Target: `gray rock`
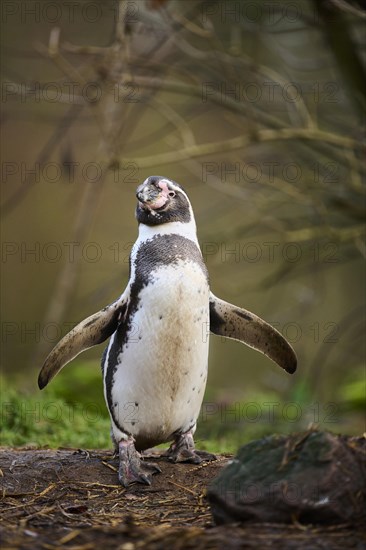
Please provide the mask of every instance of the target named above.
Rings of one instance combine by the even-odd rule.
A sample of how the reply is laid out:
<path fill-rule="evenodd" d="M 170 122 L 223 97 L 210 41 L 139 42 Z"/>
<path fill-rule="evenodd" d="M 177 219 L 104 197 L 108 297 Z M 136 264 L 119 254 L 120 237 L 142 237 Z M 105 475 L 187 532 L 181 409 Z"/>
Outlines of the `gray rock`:
<path fill-rule="evenodd" d="M 288 436 L 273 436 L 252 442 L 241 447 L 233 461 L 216 477 L 209 487 L 207 495 L 211 506 L 213 516 L 216 523 L 243 522 L 250 520 L 257 522 L 276 522 L 287 523 L 296 520 L 302 523 L 318 523 L 349 522 L 358 521 L 366 516 L 366 439 L 335 435 L 328 432 L 310 431 Z"/>

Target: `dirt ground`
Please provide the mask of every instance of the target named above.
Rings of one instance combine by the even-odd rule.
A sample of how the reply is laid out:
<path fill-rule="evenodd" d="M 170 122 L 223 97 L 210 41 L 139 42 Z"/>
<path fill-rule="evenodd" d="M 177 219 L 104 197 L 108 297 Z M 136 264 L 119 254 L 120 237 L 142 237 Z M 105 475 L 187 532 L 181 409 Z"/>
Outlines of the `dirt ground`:
<path fill-rule="evenodd" d="M 19 549 L 44 549 L 51 550 L 65 548 L 72 550 L 106 549 L 133 550 L 142 548 L 151 550 L 164 549 L 263 549 L 270 548 L 310 550 L 322 549 L 341 550 L 347 548 L 366 549 L 366 529 L 349 525 L 318 526 L 267 524 L 254 524 L 214 526 L 204 491 L 210 481 L 229 460 L 229 456 L 219 456 L 217 461 L 204 465 L 173 464 L 155 457 L 163 472 L 154 477 L 152 486 L 135 485 L 126 490 L 118 484 L 116 470 L 118 463 L 110 451 L 87 451 L 71 449 L 43 450 L 0 448 L 0 481 L 2 497 L 0 510 L 2 550 Z"/>

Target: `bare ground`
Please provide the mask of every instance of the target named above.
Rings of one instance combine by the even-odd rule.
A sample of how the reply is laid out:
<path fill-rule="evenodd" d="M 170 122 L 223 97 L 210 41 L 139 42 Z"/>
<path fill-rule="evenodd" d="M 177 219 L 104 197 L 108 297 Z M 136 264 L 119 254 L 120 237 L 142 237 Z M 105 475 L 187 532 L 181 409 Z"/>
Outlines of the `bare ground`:
<path fill-rule="evenodd" d="M 271 524 L 234 524 L 215 527 L 205 495 L 205 490 L 210 481 L 228 461 L 229 456 L 219 456 L 217 461 L 204 465 L 172 464 L 156 457 L 162 472 L 154 477 L 152 486 L 135 485 L 126 490 L 118 484 L 116 470 L 118 463 L 113 457 L 111 451 L 84 451 L 72 449 L 43 450 L 0 448 L 0 483 L 3 491 L 0 511 L 2 549 L 59 549 L 82 550 L 115 548 L 121 550 L 156 549 L 257 549 L 278 548 L 286 550 L 297 549 L 304 550 L 353 548 L 360 550 L 366 549 L 366 531 L 360 526 L 344 525 L 322 526 Z"/>

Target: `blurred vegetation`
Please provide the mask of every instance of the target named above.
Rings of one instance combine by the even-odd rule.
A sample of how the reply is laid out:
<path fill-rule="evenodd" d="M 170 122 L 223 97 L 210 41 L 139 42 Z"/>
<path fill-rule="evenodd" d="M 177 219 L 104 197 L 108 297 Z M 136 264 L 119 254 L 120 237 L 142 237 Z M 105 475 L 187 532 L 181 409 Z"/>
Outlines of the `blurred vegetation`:
<path fill-rule="evenodd" d="M 87 448 L 107 448 L 111 446 L 109 433 L 110 429 L 109 416 L 100 390 L 101 382 L 101 375 L 84 363 L 77 361 L 67 377 L 58 377 L 47 391 L 39 395 L 14 389 L 7 379 L 0 378 L 0 384 L 2 400 L 2 422 L 0 428 L 0 445 L 21 446 L 36 446 Z M 213 452 L 235 452 L 239 446 L 248 441 L 275 433 L 287 433 L 304 430 L 312 425 L 331 431 L 350 431 L 362 425 L 364 409 L 364 383 L 362 379 L 347 385 L 335 395 L 334 401 L 321 404 L 312 401 L 306 393 L 298 387 L 296 393 L 286 402 L 280 400 L 276 392 L 261 394 L 252 392 L 247 401 L 221 402 L 209 399 L 209 394 L 205 398 L 199 419 L 196 435 L 197 447 Z M 350 414 L 354 425 L 350 426 Z"/>
<path fill-rule="evenodd" d="M 365 233 L 364 93 L 365 71 L 365 13 L 360 2 L 348 0 L 242 1 L 158 0 L 79 2 L 42 3 L 29 0 L 6 7 L 2 20 L 2 332 L 1 364 L 4 380 L 2 403 L 16 403 L 13 416 L 5 414 L 5 442 L 96 446 L 108 444 L 109 430 L 103 399 L 99 363 L 101 346 L 87 352 L 62 373 L 42 395 L 35 386 L 38 370 L 49 350 L 72 325 L 110 302 L 124 290 L 128 276 L 128 254 L 137 232 L 134 214 L 136 185 L 155 172 L 179 181 L 188 191 L 195 211 L 200 241 L 215 294 L 253 311 L 276 325 L 294 345 L 299 357 L 299 371 L 290 378 L 258 354 L 234 342 L 211 338 L 210 373 L 205 400 L 216 412 L 201 419 L 196 438 L 204 444 L 230 449 L 236 436 L 242 441 L 268 432 L 297 430 L 298 424 L 281 414 L 286 403 L 296 402 L 301 411 L 299 425 L 326 421 L 334 403 L 336 414 L 330 428 L 356 434 L 365 429 L 365 323 L 364 319 Z M 101 420 L 91 426 L 79 416 L 74 429 L 63 420 L 24 426 L 16 411 L 19 403 L 85 404 L 85 398 L 101 410 Z M 251 422 L 242 414 L 232 423 L 224 407 L 254 402 L 279 404 L 276 419 Z"/>
<path fill-rule="evenodd" d="M 109 419 L 94 402 L 86 403 L 79 400 L 71 402 L 60 396 L 58 391 L 53 388 L 46 394 L 37 395 L 31 394 L 27 395 L 10 386 L 8 382 L 1 380 L 2 403 L 2 424 L 0 430 L 0 444 L 14 446 L 43 446 L 56 447 L 69 446 L 77 448 L 110 448 L 110 424 Z"/>

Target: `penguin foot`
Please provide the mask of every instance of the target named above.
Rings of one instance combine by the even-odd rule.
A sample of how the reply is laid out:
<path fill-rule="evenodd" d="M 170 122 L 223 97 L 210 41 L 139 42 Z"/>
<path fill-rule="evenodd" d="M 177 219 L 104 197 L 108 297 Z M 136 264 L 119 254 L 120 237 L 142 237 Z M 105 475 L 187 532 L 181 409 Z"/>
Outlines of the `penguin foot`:
<path fill-rule="evenodd" d="M 118 446 L 119 448 L 119 472 L 118 474 L 120 483 L 126 488 L 134 483 L 141 483 L 151 485 L 151 479 L 153 474 L 161 473 L 161 469 L 155 463 L 145 462 L 141 459 L 141 455 L 136 451 L 133 440 L 129 439 L 120 441 Z"/>
<path fill-rule="evenodd" d="M 216 460 L 217 457 L 213 454 L 203 451 L 199 451 L 195 450 L 193 435 L 191 431 L 181 434 L 180 434 L 163 456 L 169 458 L 167 459 L 175 463 L 184 462 L 195 464 L 199 464 L 204 461 L 211 461 Z"/>
<path fill-rule="evenodd" d="M 208 462 L 217 460 L 217 456 L 215 454 L 204 451 L 195 450 L 196 455 L 197 455 L 202 459 L 200 460 Z"/>

